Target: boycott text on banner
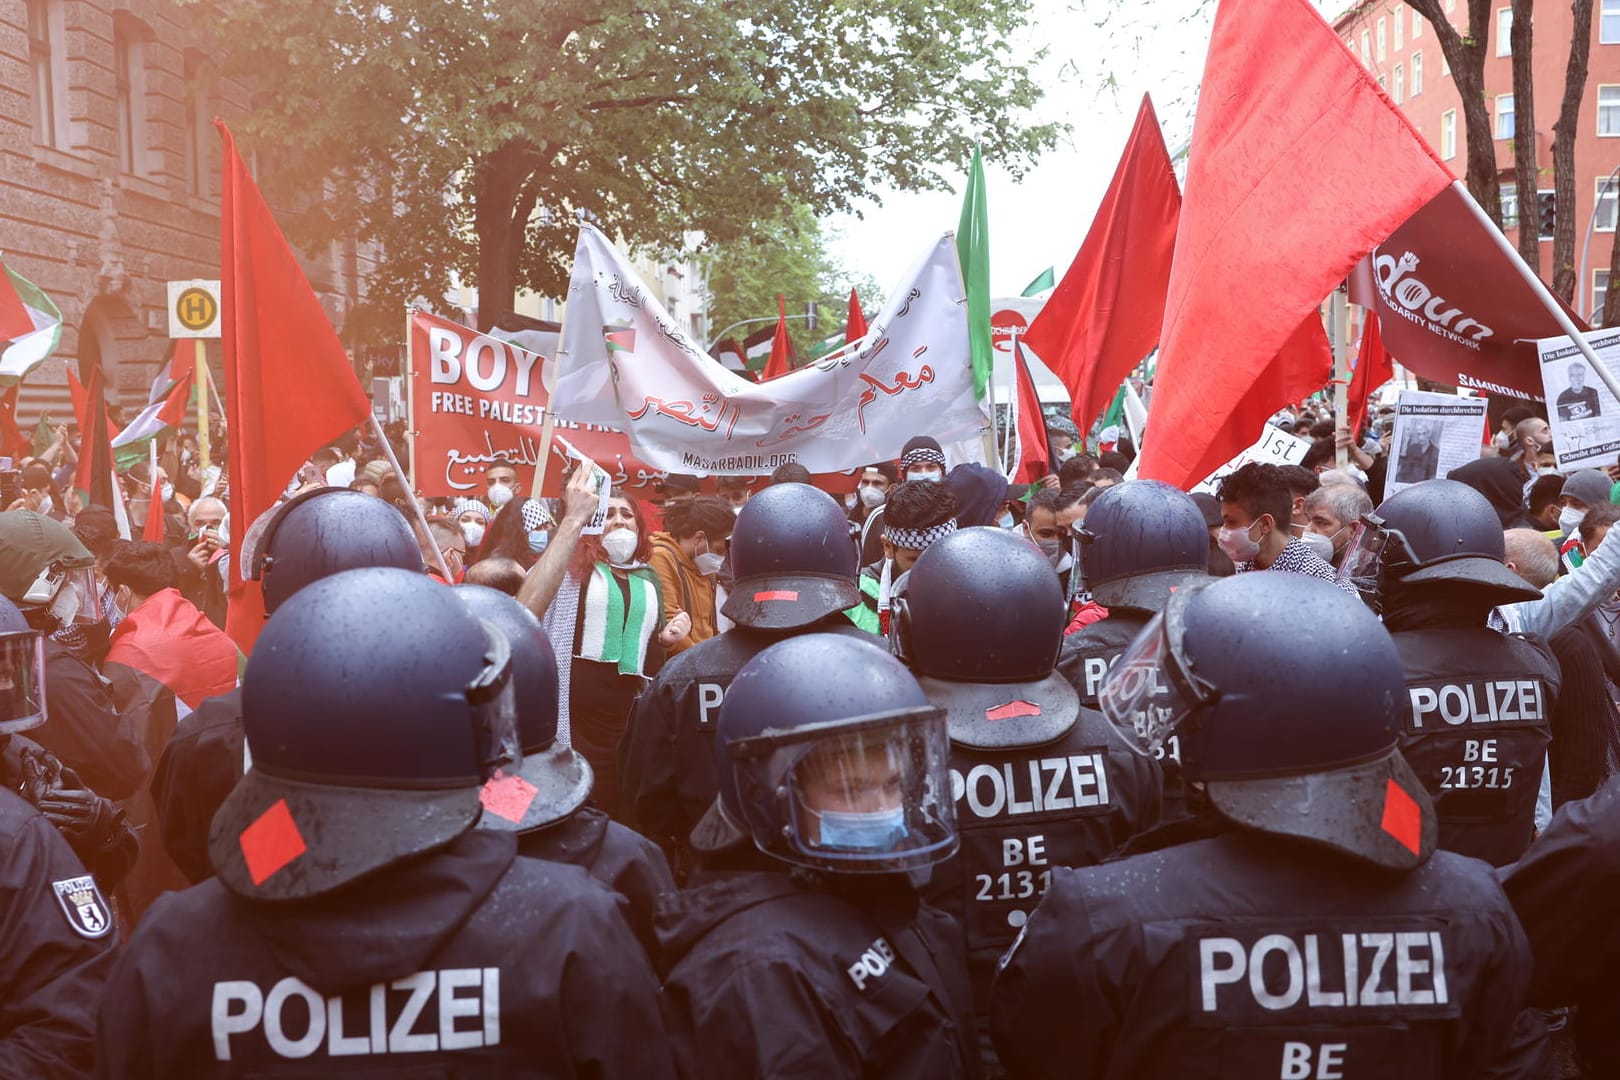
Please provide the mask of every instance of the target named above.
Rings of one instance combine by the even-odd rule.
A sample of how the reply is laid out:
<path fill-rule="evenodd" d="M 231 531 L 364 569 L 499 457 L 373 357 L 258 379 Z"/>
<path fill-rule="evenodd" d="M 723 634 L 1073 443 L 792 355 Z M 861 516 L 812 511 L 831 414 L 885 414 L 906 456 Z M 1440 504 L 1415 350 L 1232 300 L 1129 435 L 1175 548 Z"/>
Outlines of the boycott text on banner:
<path fill-rule="evenodd" d="M 945 445 L 982 437 L 989 424 L 974 392 L 961 273 L 950 234 L 932 245 L 874 320 L 861 344 L 762 384 L 748 383 L 702 351 L 642 284 L 626 260 L 596 228 L 582 224 L 565 318 L 556 392 L 558 416 L 626 430 L 639 457 L 656 466 L 681 473 L 759 475 L 791 461 L 823 474 L 894 458 L 910 437 L 926 432 Z"/>
<path fill-rule="evenodd" d="M 1385 486 L 1386 497 L 1414 483 L 1445 477 L 1450 471 L 1479 459 L 1488 401 L 1483 397 L 1464 398 L 1452 395 L 1403 389 L 1398 398 L 1391 442 L 1391 460 Z"/>
<path fill-rule="evenodd" d="M 414 409 L 416 485 L 428 497 L 458 496 L 483 489 L 482 474 L 491 462 L 502 457 L 522 471 L 536 466 L 547 399 L 541 369 L 550 359 L 425 312 L 413 312 L 410 322 L 410 390 Z M 554 428 L 607 472 L 614 484 L 645 498 L 662 472 L 634 458 L 624 433 L 600 426 L 574 423 L 557 418 Z M 567 452 L 553 444 L 554 461 L 547 478 L 547 495 L 559 494 Z"/>
<path fill-rule="evenodd" d="M 1560 471 L 1566 473 L 1579 468 L 1602 468 L 1614 464 L 1620 449 L 1620 404 L 1594 372 L 1568 336 L 1559 336 L 1536 341 L 1554 446 Z M 1586 334 L 1587 343 L 1612 371 L 1620 367 L 1620 328 Z"/>
<path fill-rule="evenodd" d="M 1278 465 L 1298 464 L 1312 444 L 1308 440 L 1299 438 L 1269 424 L 1257 442 L 1229 461 L 1202 482 L 1192 488 L 1192 492 L 1214 493 L 1221 479 L 1245 465 L 1256 462 Z"/>
<path fill-rule="evenodd" d="M 1461 192 L 1449 187 L 1413 215 L 1357 267 L 1350 280 L 1350 300 L 1377 311 L 1383 344 L 1395 360 L 1418 375 L 1449 385 L 1539 400 L 1542 386 L 1533 341 L 1560 333 L 1557 321 L 1471 213 Z"/>

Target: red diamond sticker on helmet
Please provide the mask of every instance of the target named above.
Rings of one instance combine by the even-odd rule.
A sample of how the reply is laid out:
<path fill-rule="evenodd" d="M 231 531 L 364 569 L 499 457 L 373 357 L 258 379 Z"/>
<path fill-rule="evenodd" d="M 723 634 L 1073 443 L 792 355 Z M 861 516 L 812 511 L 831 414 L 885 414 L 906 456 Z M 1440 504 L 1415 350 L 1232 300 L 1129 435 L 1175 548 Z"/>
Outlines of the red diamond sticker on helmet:
<path fill-rule="evenodd" d="M 1025 700 L 1015 700 L 986 710 L 985 716 L 988 721 L 996 721 L 1041 715 L 1042 711 L 1039 705 Z"/>
<path fill-rule="evenodd" d="M 283 798 L 277 801 L 239 835 L 239 845 L 254 885 L 258 885 L 306 852 L 307 846 L 286 802 Z"/>
<path fill-rule="evenodd" d="M 788 590 L 759 591 L 753 594 L 753 601 L 757 603 L 772 601 L 796 601 L 799 595 L 797 591 Z"/>
<path fill-rule="evenodd" d="M 513 823 L 520 823 L 538 794 L 538 789 L 520 775 L 514 774 L 510 775 L 498 770 L 480 791 L 480 800 L 485 810 Z"/>
<path fill-rule="evenodd" d="M 1415 855 L 1421 852 L 1422 814 L 1418 803 L 1393 780 L 1388 779 L 1381 828 Z"/>

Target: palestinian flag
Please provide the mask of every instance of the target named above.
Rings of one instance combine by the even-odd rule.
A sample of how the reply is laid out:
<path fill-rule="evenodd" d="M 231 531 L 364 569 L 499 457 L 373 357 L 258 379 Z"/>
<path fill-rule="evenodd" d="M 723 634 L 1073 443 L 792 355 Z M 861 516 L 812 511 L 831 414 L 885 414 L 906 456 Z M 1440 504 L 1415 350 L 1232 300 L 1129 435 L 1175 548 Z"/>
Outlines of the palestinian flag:
<path fill-rule="evenodd" d="M 728 369 L 736 373 L 744 375 L 748 373 L 746 358 L 743 345 L 734 337 L 727 337 L 716 344 L 712 355 Z"/>
<path fill-rule="evenodd" d="M 153 438 L 168 429 L 181 427 L 188 407 L 194 394 L 195 350 L 192 340 L 177 340 L 170 364 L 154 380 L 147 405 L 111 442 L 121 471 L 147 456 L 147 446 Z"/>
<path fill-rule="evenodd" d="M 0 263 L 4 273 L 0 275 L 0 338 L 10 342 L 0 354 L 0 380 L 20 380 L 55 350 L 60 341 L 62 318 L 57 306 L 36 286 Z"/>
<path fill-rule="evenodd" d="M 1041 293 L 1055 288 L 1054 267 L 1048 267 L 1027 285 L 1020 295 L 1024 297 L 1034 297 Z"/>
<path fill-rule="evenodd" d="M 773 324 L 746 336 L 743 343 L 746 369 L 753 374 L 763 370 L 769 360 L 772 343 L 775 337 L 775 328 Z"/>
<path fill-rule="evenodd" d="M 955 239 L 965 287 L 969 334 L 970 360 L 977 399 L 985 400 L 993 365 L 990 321 L 989 254 L 985 183 L 980 149 L 975 145 L 958 228 Z"/>
<path fill-rule="evenodd" d="M 636 331 L 633 327 L 615 326 L 603 326 L 604 341 L 609 354 L 620 352 L 629 354 L 634 352 Z"/>

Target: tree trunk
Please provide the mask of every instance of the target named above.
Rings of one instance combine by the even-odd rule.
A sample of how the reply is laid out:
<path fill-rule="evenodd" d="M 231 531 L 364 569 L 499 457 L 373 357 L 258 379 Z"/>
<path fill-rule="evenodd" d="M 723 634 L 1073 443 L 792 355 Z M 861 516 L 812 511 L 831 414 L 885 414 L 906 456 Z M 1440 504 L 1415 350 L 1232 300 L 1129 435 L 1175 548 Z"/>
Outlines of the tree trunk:
<path fill-rule="evenodd" d="M 501 316 L 514 309 L 518 267 L 528 214 L 534 202 L 522 198 L 532 148 L 520 141 L 504 145 L 477 163 L 474 220 L 478 246 L 477 267 L 478 306 L 476 324 L 480 331 L 488 331 Z"/>
<path fill-rule="evenodd" d="M 1559 117 L 1554 127 L 1552 154 L 1557 206 L 1553 252 L 1553 290 L 1580 311 L 1587 309 L 1589 282 L 1578 281 L 1575 265 L 1577 233 L 1575 143 L 1578 131 L 1580 108 L 1587 80 L 1593 7 L 1593 0 L 1572 0 L 1573 30 Z"/>
<path fill-rule="evenodd" d="M 1501 222 L 1500 191 L 1490 111 L 1485 102 L 1483 71 L 1492 19 L 1492 0 L 1467 0 L 1468 32 L 1465 38 L 1448 21 L 1439 0 L 1406 0 L 1407 4 L 1422 15 L 1436 34 L 1463 104 L 1464 134 L 1466 145 L 1466 184 L 1471 195 L 1500 228 Z"/>
<path fill-rule="evenodd" d="M 1515 124 L 1513 142 L 1520 225 L 1517 230 L 1517 248 L 1524 261 L 1538 274 L 1542 273 L 1540 259 L 1539 218 L 1535 211 L 1539 204 L 1536 193 L 1539 187 L 1532 40 L 1532 0 L 1512 0 L 1512 19 L 1511 42 Z M 1526 215 L 1527 206 L 1533 212 Z"/>

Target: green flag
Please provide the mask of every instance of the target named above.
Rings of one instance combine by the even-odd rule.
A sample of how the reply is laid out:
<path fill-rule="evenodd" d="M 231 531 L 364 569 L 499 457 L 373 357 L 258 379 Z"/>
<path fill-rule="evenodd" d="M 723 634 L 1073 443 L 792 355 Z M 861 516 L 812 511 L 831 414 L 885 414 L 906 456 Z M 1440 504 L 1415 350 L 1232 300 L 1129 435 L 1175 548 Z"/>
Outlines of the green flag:
<path fill-rule="evenodd" d="M 1020 295 L 1024 297 L 1031 297 L 1055 287 L 1054 267 L 1048 267 L 1027 285 Z"/>
<path fill-rule="evenodd" d="M 1122 383 L 1112 402 L 1102 415 L 1099 426 L 1099 431 L 1113 425 L 1123 430 L 1125 426 L 1125 413 L 1124 408 L 1125 388 Z"/>
<path fill-rule="evenodd" d="M 974 151 L 960 220 L 956 236 L 956 246 L 965 284 L 968 314 L 970 351 L 976 396 L 982 401 L 985 397 L 993 366 L 991 339 L 987 214 L 981 154 L 977 145 Z"/>

